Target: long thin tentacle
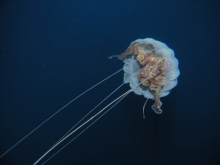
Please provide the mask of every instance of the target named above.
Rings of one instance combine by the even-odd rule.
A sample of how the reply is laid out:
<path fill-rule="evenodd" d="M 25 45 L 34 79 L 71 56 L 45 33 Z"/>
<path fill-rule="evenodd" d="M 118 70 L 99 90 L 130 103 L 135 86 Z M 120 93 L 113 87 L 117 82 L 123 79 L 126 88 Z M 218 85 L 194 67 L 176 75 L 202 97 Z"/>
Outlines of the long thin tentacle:
<path fill-rule="evenodd" d="M 64 138 L 54 145 L 46 152 L 32 165 L 35 165 L 42 159 L 51 151 L 57 146 L 70 136 L 82 127 L 88 123 L 96 117 L 101 113 L 107 108 L 115 102 L 124 96 L 128 93 L 132 91 L 135 88 L 147 80 L 149 79 L 145 79 L 145 80 L 141 82 L 134 87 L 129 90 L 114 100 L 102 109 L 97 113 L 90 118 L 75 129 L 66 136 Z"/>
<path fill-rule="evenodd" d="M 101 81 L 88 89 L 76 97 L 66 104 L 52 115 L 44 121 L 34 129 L 25 136 L 10 148 L 0 156 L 0 158 L 1 158 L 16 146 L 29 136 L 44 124 L 53 117 L 69 105 L 77 99 L 92 89 L 103 82 L 108 79 L 122 70 L 123 69 L 121 69 L 117 71 L 111 75 Z"/>

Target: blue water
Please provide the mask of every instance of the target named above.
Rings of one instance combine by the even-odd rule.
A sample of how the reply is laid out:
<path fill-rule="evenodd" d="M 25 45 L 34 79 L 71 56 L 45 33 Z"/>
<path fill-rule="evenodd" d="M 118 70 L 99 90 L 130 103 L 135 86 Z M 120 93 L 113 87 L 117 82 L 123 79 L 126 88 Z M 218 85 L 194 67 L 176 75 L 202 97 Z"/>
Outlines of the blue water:
<path fill-rule="evenodd" d="M 47 1 L 2 1 L 0 7 L 0 98 L 0 155 L 12 146 L 51 115 L 72 99 L 90 87 L 123 67 L 123 62 L 115 58 L 110 61 L 107 57 L 114 55 L 119 55 L 125 51 L 132 41 L 141 38 L 153 38 L 165 43 L 175 51 L 175 55 L 179 62 L 179 67 L 181 74 L 178 80 L 178 84 L 169 95 L 161 99 L 163 112 L 160 116 L 151 111 L 152 99 L 147 103 L 145 111 L 146 118 L 142 119 L 142 108 L 146 98 L 131 93 L 127 97 L 56 156 L 46 163 L 48 164 L 65 165 L 104 165 L 137 165 L 141 164 L 158 165 L 216 165 L 220 164 L 220 137 L 219 82 L 220 58 L 219 54 L 220 36 L 220 2 L 215 0 L 201 1 L 129 1 Z M 66 131 L 113 90 L 123 83 L 123 71 L 86 94 L 57 115 L 0 159 L 0 165 L 31 165 L 58 140 Z M 127 83 L 102 105 L 97 110 L 99 110 L 120 95 L 130 89 Z M 74 135 L 52 152 L 53 153 L 74 137 Z M 39 164 L 48 158 L 52 154 L 48 154 Z"/>

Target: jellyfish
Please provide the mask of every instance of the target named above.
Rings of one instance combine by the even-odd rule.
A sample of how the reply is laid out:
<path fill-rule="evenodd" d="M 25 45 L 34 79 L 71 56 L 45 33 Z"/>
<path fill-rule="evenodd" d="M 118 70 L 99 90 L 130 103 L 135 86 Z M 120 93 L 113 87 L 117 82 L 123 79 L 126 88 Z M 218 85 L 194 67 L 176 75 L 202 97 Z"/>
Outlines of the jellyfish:
<path fill-rule="evenodd" d="M 10 151 L 12 149 L 49 120 L 59 112 L 65 108 L 70 104 L 83 95 L 98 85 L 119 72 L 123 70 L 124 72 L 124 80 L 122 84 L 114 91 L 96 106 L 78 122 L 62 137 L 46 152 L 33 164 L 35 165 L 45 157 L 48 153 L 78 130 L 84 127 L 89 124 L 84 130 L 79 133 L 68 143 L 48 159 L 44 163 L 49 160 L 61 150 L 81 134 L 104 115 L 130 93 L 133 92 L 138 95 L 143 95 L 147 99 L 143 107 L 143 118 L 144 116 L 144 112 L 147 101 L 149 99 L 155 100 L 155 102 L 151 107 L 153 111 L 157 114 L 161 114 L 162 110 L 161 108 L 162 104 L 159 98 L 169 95 L 171 89 L 177 85 L 177 79 L 180 74 L 178 67 L 178 60 L 175 58 L 174 51 L 165 44 L 159 41 L 155 40 L 151 38 L 147 38 L 143 39 L 138 39 L 132 42 L 125 52 L 120 55 L 114 55 L 107 58 L 111 59 L 116 57 L 124 62 L 123 68 L 114 73 L 90 88 L 76 97 L 61 108 L 29 133 L 19 141 L 3 154 L 0 157 L 0 158 Z M 105 100 L 123 85 L 129 83 L 130 87 L 132 88 L 114 100 L 87 120 L 82 123 L 83 119 L 84 119 Z M 110 108 L 107 110 L 105 109 Z"/>
<path fill-rule="evenodd" d="M 165 44 L 159 41 L 157 41 L 151 38 L 147 38 L 145 39 L 138 39 L 132 42 L 125 52 L 120 55 L 111 56 L 109 59 L 116 57 L 121 60 L 125 63 L 123 68 L 124 72 L 124 82 L 129 84 L 131 88 L 135 87 L 139 82 L 143 82 L 140 85 L 133 89 L 133 92 L 138 95 L 142 95 L 146 98 L 155 100 L 155 103 L 151 107 L 153 111 L 157 114 L 161 114 L 162 110 L 161 108 L 162 104 L 159 98 L 167 96 L 170 92 L 177 84 L 177 79 L 180 74 L 178 67 L 178 60 L 175 58 L 174 51 Z"/>

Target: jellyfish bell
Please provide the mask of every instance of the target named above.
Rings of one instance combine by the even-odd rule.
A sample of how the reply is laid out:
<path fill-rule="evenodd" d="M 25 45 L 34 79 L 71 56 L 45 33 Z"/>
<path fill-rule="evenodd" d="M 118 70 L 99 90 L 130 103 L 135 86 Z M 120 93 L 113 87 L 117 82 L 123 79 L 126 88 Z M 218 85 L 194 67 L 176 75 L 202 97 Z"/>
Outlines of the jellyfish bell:
<path fill-rule="evenodd" d="M 174 51 L 165 44 L 159 41 L 157 41 L 151 38 L 147 38 L 145 39 L 138 39 L 132 42 L 125 52 L 120 55 L 111 56 L 109 59 L 116 57 L 121 60 L 125 63 L 123 67 L 124 72 L 124 83 L 128 83 L 132 89 L 134 86 L 133 92 L 138 95 L 142 95 L 146 98 L 155 100 L 155 102 L 152 106 L 152 110 L 157 114 L 161 114 L 162 110 L 161 108 L 162 104 L 159 98 L 167 96 L 170 92 L 177 84 L 177 79 L 180 73 L 178 66 L 178 60 L 175 58 Z M 140 86 L 134 87 L 140 82 L 142 82 Z"/>
<path fill-rule="evenodd" d="M 25 139 L 49 120 L 72 103 L 77 99 L 89 91 L 103 82 L 116 74 L 122 70 L 124 71 L 124 79 L 123 83 L 115 90 L 104 99 L 80 120 L 64 135 L 46 152 L 33 164 L 36 165 L 40 161 L 50 152 L 57 146 L 73 134 L 80 129 L 84 129 L 80 133 L 76 134 L 76 136 L 69 142 L 44 162 L 43 164 L 49 160 L 70 143 L 74 140 L 116 105 L 128 94 L 133 91 L 136 95 L 142 95 L 146 98 L 155 100 L 155 103 L 151 107 L 153 111 L 157 114 L 161 114 L 162 110 L 161 108 L 162 104 L 159 98 L 167 96 L 170 92 L 177 84 L 177 79 L 180 73 L 178 66 L 178 61 L 174 55 L 174 51 L 165 44 L 159 41 L 157 41 L 151 38 L 147 38 L 145 39 L 138 39 L 132 42 L 125 52 L 120 55 L 114 55 L 108 58 L 111 59 L 115 57 L 121 60 L 125 63 L 122 69 L 119 70 L 96 84 L 73 99 L 53 114 L 29 133 L 19 141 L 0 156 L 0 158 L 6 154 Z M 114 100 L 95 114 L 95 115 L 89 117 L 86 121 L 82 122 L 92 112 L 110 96 L 116 91 L 124 84 L 129 83 L 131 89 L 126 92 Z M 143 115 L 145 110 L 146 101 L 143 108 Z M 88 126 L 85 128 L 86 124 Z"/>

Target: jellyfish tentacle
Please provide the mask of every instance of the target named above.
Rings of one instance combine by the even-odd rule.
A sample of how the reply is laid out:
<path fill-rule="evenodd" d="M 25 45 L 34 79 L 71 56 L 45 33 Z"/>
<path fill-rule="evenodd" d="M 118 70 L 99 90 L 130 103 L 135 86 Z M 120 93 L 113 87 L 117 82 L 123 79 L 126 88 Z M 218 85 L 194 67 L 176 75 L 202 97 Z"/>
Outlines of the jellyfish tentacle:
<path fill-rule="evenodd" d="M 56 147 L 70 136 L 85 125 L 94 119 L 100 114 L 107 108 L 120 99 L 129 93 L 135 88 L 141 84 L 143 82 L 140 82 L 140 83 L 126 92 L 114 100 L 98 112 L 87 120 L 80 125 L 67 135 L 57 143 L 54 145 L 47 151 L 36 161 L 35 162 L 33 165 L 35 165 L 40 161 L 49 153 Z M 144 80 L 145 81 L 148 79 Z"/>
<path fill-rule="evenodd" d="M 145 106 L 149 98 L 148 97 L 144 104 L 143 109 L 143 119 L 145 119 Z"/>
<path fill-rule="evenodd" d="M 77 99 L 92 89 L 108 79 L 121 71 L 123 70 L 121 69 L 120 69 L 104 79 L 91 87 L 76 97 L 70 101 L 57 111 L 45 120 L 34 129 L 25 136 L 11 147 L 1 155 L 0 154 L 0 158 L 1 158 L 10 151 L 24 140 L 29 136 L 43 125 L 57 114 L 64 109 L 69 105 L 75 101 Z"/>

